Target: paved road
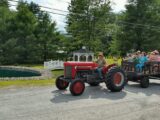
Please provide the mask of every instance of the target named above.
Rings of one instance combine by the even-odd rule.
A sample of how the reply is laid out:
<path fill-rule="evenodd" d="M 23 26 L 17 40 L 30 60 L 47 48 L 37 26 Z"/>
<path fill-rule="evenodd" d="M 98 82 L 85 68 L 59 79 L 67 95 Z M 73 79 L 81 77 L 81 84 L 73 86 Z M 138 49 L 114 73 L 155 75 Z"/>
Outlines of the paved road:
<path fill-rule="evenodd" d="M 103 119 L 110 120 L 160 120 L 160 83 L 154 81 L 148 89 L 141 89 L 138 84 L 132 83 L 130 82 L 128 86 L 122 92 L 116 93 L 112 93 L 107 90 L 104 84 L 98 87 L 91 87 L 87 86 L 85 91 L 82 96 L 74 97 L 70 95 L 69 91 L 59 91 L 55 88 L 50 86 L 50 87 L 21 88 L 0 89 L 0 120 L 105 120 Z"/>

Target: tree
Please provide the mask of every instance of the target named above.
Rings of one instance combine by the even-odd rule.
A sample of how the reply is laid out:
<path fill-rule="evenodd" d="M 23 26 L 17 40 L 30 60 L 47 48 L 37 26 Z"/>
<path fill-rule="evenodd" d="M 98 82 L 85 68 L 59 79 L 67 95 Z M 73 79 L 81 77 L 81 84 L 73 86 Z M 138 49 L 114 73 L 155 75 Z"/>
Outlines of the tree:
<path fill-rule="evenodd" d="M 59 49 L 62 42 L 61 40 L 62 38 L 60 34 L 57 30 L 56 27 L 56 23 L 51 19 L 50 15 L 46 12 L 42 11 L 38 5 L 32 2 L 30 4 L 26 2 L 20 1 L 18 2 L 17 11 L 12 11 L 9 9 L 7 0 L 1 0 L 0 3 L 0 25 L 1 23 L 0 32 L 0 63 L 3 64 L 14 64 L 35 63 L 42 63 L 48 59 L 56 59 L 59 57 L 58 50 Z"/>
<path fill-rule="evenodd" d="M 159 47 L 158 42 L 160 38 L 159 39 L 159 34 L 160 32 L 158 27 L 155 27 L 160 25 L 160 21 L 159 17 L 160 13 L 158 7 L 159 9 L 159 4 L 157 0 L 151 0 L 153 1 L 147 0 L 128 0 L 129 5 L 126 5 L 126 12 L 124 12 L 123 16 L 120 20 L 119 18 L 119 25 L 121 25 L 121 30 L 122 30 L 118 36 L 119 40 L 116 42 L 119 43 L 117 51 L 118 50 L 123 52 L 120 53 L 125 54 L 128 50 L 128 52 L 132 50 L 136 51 L 137 50 L 145 51 L 149 51 L 160 48 Z"/>
<path fill-rule="evenodd" d="M 1 0 L 0 3 L 1 9 L 3 7 L 9 9 L 8 5 L 8 1 L 6 0 Z"/>
<path fill-rule="evenodd" d="M 14 45 L 14 42 L 11 42 L 11 39 L 9 43 L 8 38 L 9 40 L 8 32 L 9 34 L 8 28 L 11 24 L 10 20 L 13 18 L 14 14 L 14 12 L 12 12 L 9 10 L 8 1 L 6 0 L 1 0 L 0 3 L 0 26 L 1 24 L 0 31 L 0 64 L 2 64 L 3 62 L 3 64 L 8 62 L 11 57 L 8 55 L 11 55 L 13 52 L 10 50 Z M 10 46 L 11 48 L 9 48 Z"/>
<path fill-rule="evenodd" d="M 108 26 L 111 22 L 110 19 L 112 15 L 110 15 L 111 8 L 110 7 L 110 2 L 107 0 L 71 0 L 71 4 L 68 9 L 69 9 L 69 14 L 67 18 L 67 29 L 68 33 L 72 35 L 72 39 L 69 41 L 72 41 L 72 46 L 73 50 L 76 49 L 83 47 L 81 46 L 86 46 L 91 50 L 95 51 L 104 49 L 106 51 L 105 47 L 102 45 L 105 43 L 107 47 L 108 45 L 108 41 L 109 33 L 107 30 Z"/>
<path fill-rule="evenodd" d="M 39 56 L 39 61 L 45 61 L 49 59 L 58 59 L 59 55 L 57 55 L 57 51 L 59 46 L 59 40 L 60 42 L 59 36 L 59 32 L 57 32 L 56 25 L 57 24 L 53 21 L 52 20 L 50 16 L 47 12 L 42 11 L 38 5 L 32 2 L 28 5 L 28 6 L 30 10 L 35 15 L 37 20 L 36 27 L 34 33 L 34 34 L 36 37 L 37 49 L 36 56 Z"/>
<path fill-rule="evenodd" d="M 39 21 L 37 25 L 35 33 L 38 39 L 39 47 L 39 52 L 41 55 L 41 59 L 42 57 L 43 61 L 47 61 L 45 60 L 50 59 L 56 56 L 53 55 L 57 53 L 56 52 L 58 48 L 58 44 L 59 40 L 57 38 L 57 31 L 55 27 L 56 27 L 56 23 L 51 21 L 50 17 L 49 16 L 46 12 L 41 12 L 41 14 L 39 16 Z M 54 59 L 56 59 L 55 57 Z"/>
<path fill-rule="evenodd" d="M 25 63 L 30 62 L 33 60 L 29 59 L 33 57 L 30 56 L 34 49 L 34 41 L 35 37 L 33 33 L 35 29 L 36 21 L 36 19 L 34 15 L 29 9 L 26 2 L 19 2 L 17 8 L 17 12 L 15 16 L 12 20 L 12 24 L 13 23 L 10 27 L 11 33 L 10 32 L 10 37 L 16 39 L 17 41 L 16 46 L 16 50 L 17 56 L 16 61 L 19 63 Z"/>
<path fill-rule="evenodd" d="M 40 9 L 39 5 L 33 2 L 29 3 L 31 4 L 27 4 L 27 5 L 29 9 L 35 16 L 39 16 L 39 15 L 42 11 Z"/>

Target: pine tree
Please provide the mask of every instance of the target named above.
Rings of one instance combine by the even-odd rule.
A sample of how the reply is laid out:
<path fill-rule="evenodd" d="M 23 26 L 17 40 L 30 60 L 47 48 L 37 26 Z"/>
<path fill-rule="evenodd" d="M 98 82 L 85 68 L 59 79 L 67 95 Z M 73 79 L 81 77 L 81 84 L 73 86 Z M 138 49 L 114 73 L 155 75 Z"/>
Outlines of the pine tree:
<path fill-rule="evenodd" d="M 105 47 L 103 46 L 105 41 L 106 46 L 108 46 L 107 39 L 109 31 L 107 31 L 108 26 L 111 22 L 110 20 L 111 15 L 109 15 L 111 10 L 110 6 L 110 2 L 107 0 L 72 0 L 71 3 L 71 4 L 68 9 L 69 9 L 69 14 L 67 18 L 67 32 L 72 35 L 72 39 L 70 40 L 72 44 L 72 49 L 77 49 L 83 47 L 81 46 L 86 46 L 91 50 L 95 51 L 104 49 Z"/>
<path fill-rule="evenodd" d="M 123 54 L 130 51 L 134 50 L 134 51 L 138 50 L 145 51 L 150 51 L 159 48 L 158 41 L 160 41 L 159 35 L 160 31 L 157 29 L 160 24 L 160 20 L 159 17 L 160 13 L 158 7 L 159 9 L 159 5 L 157 0 L 128 0 L 129 5 L 126 5 L 126 11 L 123 18 L 120 21 L 119 19 L 119 23 L 121 26 L 122 30 L 118 36 L 119 40 L 120 41 L 116 41 L 119 43 L 119 48 L 118 50 L 122 51 Z"/>

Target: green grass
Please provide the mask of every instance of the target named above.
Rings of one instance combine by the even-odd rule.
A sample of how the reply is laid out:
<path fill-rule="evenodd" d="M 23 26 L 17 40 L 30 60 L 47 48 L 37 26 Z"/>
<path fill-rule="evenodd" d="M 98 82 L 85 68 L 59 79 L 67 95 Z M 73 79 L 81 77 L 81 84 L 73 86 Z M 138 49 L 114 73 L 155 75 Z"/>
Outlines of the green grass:
<path fill-rule="evenodd" d="M 53 72 L 52 70 L 53 78 L 55 78 L 56 80 L 57 77 L 64 74 L 64 71 L 62 70 L 54 70 Z"/>
<path fill-rule="evenodd" d="M 25 64 L 23 65 L 18 65 L 21 66 L 28 67 L 36 69 L 44 69 L 44 68 L 43 64 L 36 64 L 38 65 L 34 64 L 33 65 L 31 64 Z"/>
<path fill-rule="evenodd" d="M 39 80 L 20 80 L 6 81 L 0 81 L 0 88 L 8 87 L 12 86 L 17 87 L 32 86 L 45 86 L 54 85 L 55 84 L 55 80 L 58 76 L 63 74 L 63 70 L 54 70 L 56 71 L 52 71 L 53 77 L 53 79 Z M 37 68 L 36 66 L 34 66 L 38 69 L 38 65 Z"/>
<path fill-rule="evenodd" d="M 54 85 L 55 81 L 54 83 L 55 79 L 50 79 L 48 80 L 20 80 L 6 81 L 0 81 L 0 88 L 8 87 L 13 86 L 17 87 L 30 86 L 43 86 Z"/>

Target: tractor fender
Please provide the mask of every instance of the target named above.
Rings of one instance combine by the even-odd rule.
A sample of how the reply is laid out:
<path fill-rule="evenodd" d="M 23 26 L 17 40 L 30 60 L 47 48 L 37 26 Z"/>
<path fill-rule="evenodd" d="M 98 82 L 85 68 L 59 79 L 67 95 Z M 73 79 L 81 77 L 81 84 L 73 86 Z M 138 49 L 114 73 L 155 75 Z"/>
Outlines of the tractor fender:
<path fill-rule="evenodd" d="M 110 65 L 109 65 L 105 67 L 103 67 L 102 72 L 104 74 L 105 74 L 113 67 L 117 67 L 117 65 L 116 64 L 112 64 Z"/>

